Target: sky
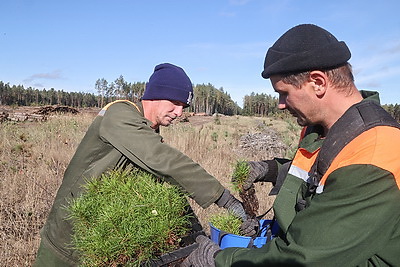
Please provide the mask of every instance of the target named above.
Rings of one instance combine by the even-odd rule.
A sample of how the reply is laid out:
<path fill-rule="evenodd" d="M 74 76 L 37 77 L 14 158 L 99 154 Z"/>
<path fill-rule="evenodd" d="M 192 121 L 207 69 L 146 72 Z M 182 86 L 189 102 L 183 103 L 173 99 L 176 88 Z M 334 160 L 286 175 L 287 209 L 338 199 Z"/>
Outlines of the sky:
<path fill-rule="evenodd" d="M 339 0 L 333 1 L 301 0 L 63 0 L 0 0 L 0 80 L 11 85 L 22 85 L 27 88 L 63 90 L 69 92 L 81 92 L 96 93 L 95 84 L 97 79 L 104 78 L 110 83 L 122 75 L 127 82 L 147 82 L 157 64 L 168 62 L 182 67 L 190 78 L 193 84 L 211 84 L 218 89 L 222 88 L 242 107 L 244 96 L 253 93 L 264 93 L 277 96 L 269 81 L 261 77 L 266 52 L 281 35 L 294 26 L 305 23 L 315 24 L 328 30 L 340 41 L 345 41 L 352 53 L 350 61 L 353 67 L 357 89 L 379 91 L 382 104 L 400 104 L 400 0 Z"/>

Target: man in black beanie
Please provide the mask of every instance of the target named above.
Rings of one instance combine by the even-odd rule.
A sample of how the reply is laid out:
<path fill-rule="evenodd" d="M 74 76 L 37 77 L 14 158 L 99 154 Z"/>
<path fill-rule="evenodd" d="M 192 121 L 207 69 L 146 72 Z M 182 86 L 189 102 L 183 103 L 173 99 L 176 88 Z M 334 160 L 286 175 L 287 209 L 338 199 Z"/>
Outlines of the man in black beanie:
<path fill-rule="evenodd" d="M 147 84 L 142 100 L 138 103 L 133 103 L 127 100 L 118 100 L 107 105 L 101 110 L 91 125 L 76 151 L 65 173 L 46 223 L 41 232 L 41 242 L 34 265 L 39 267 L 48 266 L 79 266 L 79 257 L 77 251 L 71 246 L 72 222 L 67 219 L 69 215 L 65 207 L 75 198 L 82 194 L 84 184 L 90 179 L 96 179 L 106 172 L 112 170 L 120 170 L 135 167 L 145 170 L 166 181 L 179 186 L 202 207 L 206 208 L 214 203 L 232 212 L 246 222 L 247 216 L 241 203 L 212 176 L 198 164 L 177 150 L 164 143 L 159 133 L 159 126 L 169 126 L 173 120 L 181 116 L 184 108 L 190 106 L 193 95 L 192 83 L 182 68 L 169 63 L 165 63 L 156 66 Z M 250 235 L 255 229 L 248 229 Z"/>
<path fill-rule="evenodd" d="M 357 91 L 349 61 L 351 54 L 345 43 L 336 39 L 331 33 L 315 25 L 303 24 L 292 28 L 280 37 L 267 52 L 261 77 L 270 79 L 273 87 L 279 95 L 279 108 L 288 110 L 297 120 L 298 124 L 305 127 L 298 149 L 293 159 L 281 165 L 275 160 L 260 162 L 251 165 L 253 176 L 248 182 L 249 188 L 253 182 L 268 181 L 278 184 L 277 178 L 281 177 L 279 192 L 273 205 L 276 221 L 281 229 L 278 236 L 260 248 L 226 248 L 222 250 L 208 239 L 198 238 L 199 247 L 185 261 L 185 266 L 368 266 L 400 266 L 400 163 L 400 126 L 379 104 L 377 93 Z"/>

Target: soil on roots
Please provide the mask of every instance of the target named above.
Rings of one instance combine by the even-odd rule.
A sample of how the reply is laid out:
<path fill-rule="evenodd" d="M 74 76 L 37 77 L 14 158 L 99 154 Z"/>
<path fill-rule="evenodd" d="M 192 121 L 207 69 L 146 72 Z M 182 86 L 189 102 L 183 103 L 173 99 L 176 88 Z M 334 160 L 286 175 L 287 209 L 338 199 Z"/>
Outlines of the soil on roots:
<path fill-rule="evenodd" d="M 247 190 L 241 190 L 239 193 L 240 196 L 242 200 L 244 208 L 246 212 L 251 218 L 255 218 L 258 212 L 259 207 L 259 203 L 254 186 Z"/>

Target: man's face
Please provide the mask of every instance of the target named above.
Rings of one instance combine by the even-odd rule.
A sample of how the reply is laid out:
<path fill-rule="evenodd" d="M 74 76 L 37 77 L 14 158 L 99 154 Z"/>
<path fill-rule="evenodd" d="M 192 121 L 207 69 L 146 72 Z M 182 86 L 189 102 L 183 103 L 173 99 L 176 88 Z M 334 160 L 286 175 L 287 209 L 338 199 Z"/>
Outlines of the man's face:
<path fill-rule="evenodd" d="M 294 86 L 283 82 L 282 81 L 279 76 L 272 76 L 270 79 L 273 87 L 275 91 L 279 94 L 279 99 L 278 108 L 282 110 L 287 109 L 291 114 L 293 116 L 297 118 L 297 122 L 300 126 L 304 126 L 311 125 L 318 123 L 318 116 L 319 112 L 315 100 L 315 96 L 314 91 L 311 86 L 307 83 L 303 84 L 300 88 Z"/>
<path fill-rule="evenodd" d="M 181 102 L 177 101 L 161 100 L 155 100 L 153 101 L 157 102 L 157 106 L 154 112 L 154 121 L 152 121 L 156 124 L 153 126 L 169 126 L 172 122 L 172 121 L 178 117 L 182 116 L 183 110 L 185 106 L 185 104 Z"/>

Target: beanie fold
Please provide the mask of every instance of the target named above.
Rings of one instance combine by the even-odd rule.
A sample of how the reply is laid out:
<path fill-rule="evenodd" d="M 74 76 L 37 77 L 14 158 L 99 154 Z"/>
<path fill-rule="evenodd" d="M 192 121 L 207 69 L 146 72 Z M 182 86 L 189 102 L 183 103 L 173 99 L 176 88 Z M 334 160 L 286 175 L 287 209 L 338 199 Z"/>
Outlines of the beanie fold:
<path fill-rule="evenodd" d="M 172 87 L 164 85 L 159 85 L 153 84 L 151 88 L 153 88 L 151 90 L 147 90 L 144 95 L 143 94 L 142 100 L 161 100 L 178 101 L 182 103 L 183 103 L 185 108 L 190 106 L 193 96 L 193 95 L 192 91 L 188 90 L 180 89 L 176 87 Z"/>

